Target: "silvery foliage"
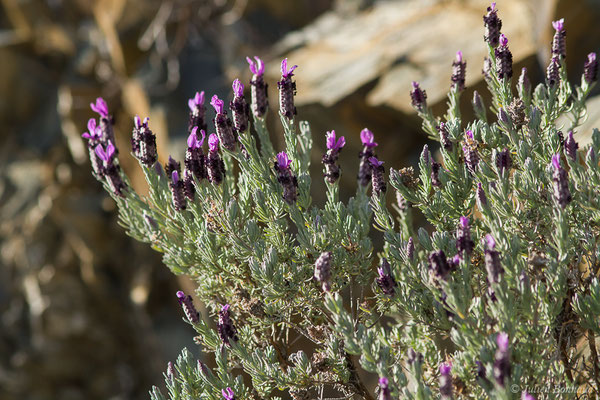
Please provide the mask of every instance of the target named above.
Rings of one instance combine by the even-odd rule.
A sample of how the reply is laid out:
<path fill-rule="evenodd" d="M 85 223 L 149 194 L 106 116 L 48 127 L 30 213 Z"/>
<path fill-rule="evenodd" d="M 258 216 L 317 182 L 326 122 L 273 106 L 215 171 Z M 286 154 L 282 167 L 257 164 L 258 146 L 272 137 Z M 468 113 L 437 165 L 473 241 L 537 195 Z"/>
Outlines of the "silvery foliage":
<path fill-rule="evenodd" d="M 203 352 L 213 355 L 217 366 L 211 369 L 195 361 L 185 348 L 175 364 L 175 372 L 164 375 L 170 399 L 222 399 L 222 390 L 230 387 L 238 398 L 277 398 L 304 393 L 313 398 L 333 389 L 346 398 L 376 399 L 379 389 L 364 384 L 365 372 L 389 379 L 385 397 L 415 399 L 438 398 L 440 383 L 439 365 L 450 362 L 455 397 L 517 399 L 525 388 L 565 388 L 578 386 L 598 396 L 600 385 L 595 337 L 600 336 L 600 285 L 598 281 L 600 216 L 599 130 L 592 132 L 592 142 L 573 159 L 566 156 L 558 132 L 576 131 L 585 117 L 584 103 L 593 85 L 584 80 L 575 90 L 567 81 L 566 66 L 561 58 L 560 85 L 550 88 L 541 83 L 532 91 L 520 85 L 515 93 L 508 78 L 500 80 L 493 68 L 487 81 L 492 98 L 488 113 L 479 107 L 476 121 L 462 120 L 459 108 L 460 87 L 454 87 L 449 94 L 448 111 L 443 118 L 435 117 L 427 106 L 419 110 L 425 132 L 432 140 L 440 141 L 439 124 L 444 121 L 452 147 L 439 146 L 439 186 L 432 185 L 431 162 L 422 158 L 413 179 L 393 169 L 388 182 L 405 200 L 403 207 L 388 206 L 385 193 L 369 197 L 367 188 L 359 186 L 354 197 L 342 202 L 338 196 L 338 183 L 327 184 L 327 202 L 322 209 L 311 204 L 310 152 L 313 141 L 308 123 L 281 116 L 287 153 L 298 182 L 298 200 L 293 204 L 286 203 L 272 167 L 276 153 L 266 128 L 266 116 L 254 117 L 253 130 L 239 134 L 248 157 L 223 149 L 227 173 L 222 184 L 196 183 L 196 199 L 181 213 L 173 208 L 168 181 L 160 168 L 142 166 L 149 186 L 147 197 L 128 190 L 122 199 L 105 186 L 118 205 L 120 222 L 130 235 L 163 253 L 164 263 L 176 274 L 187 274 L 198 284 L 196 294 L 208 307 L 212 316 L 191 324 Z M 442 249 L 449 261 L 457 252 L 455 233 L 461 216 L 468 216 L 474 247 L 471 256 L 458 259 L 445 280 L 431 277 L 428 256 Z M 226 345 L 220 340 L 213 322 L 221 305 L 229 303 L 239 339 Z M 572 201 L 562 208 L 554 195 L 552 158 L 557 153 L 567 174 Z M 332 252 L 331 291 L 325 294 L 313 278 L 314 262 L 325 251 Z M 489 282 L 484 262 L 487 234 L 494 238 L 503 271 L 497 282 Z M 498 380 L 495 368 L 500 333 L 509 340 L 510 375 Z M 385 256 L 397 285 L 393 295 L 386 295 L 376 284 L 377 268 Z M 471 131 L 480 160 L 474 172 L 465 165 L 461 148 L 466 130 Z M 524 122 L 516 123 L 507 111 L 517 96 L 524 102 Z M 506 147 L 512 159 L 511 169 L 499 169 L 494 157 Z M 429 230 L 414 227 L 411 210 L 419 209 L 431 226 Z M 370 239 L 371 227 L 383 232 L 385 245 L 376 252 Z M 575 392 L 549 390 L 548 398 L 575 398 Z M 476 201 L 478 183 L 483 189 L 487 202 Z M 166 399 L 158 388 L 152 388 L 151 399 Z M 408 238 L 414 239 L 414 257 L 407 255 Z M 495 65 L 494 49 L 488 45 L 491 65 Z M 295 351 L 298 339 L 308 351 Z"/>

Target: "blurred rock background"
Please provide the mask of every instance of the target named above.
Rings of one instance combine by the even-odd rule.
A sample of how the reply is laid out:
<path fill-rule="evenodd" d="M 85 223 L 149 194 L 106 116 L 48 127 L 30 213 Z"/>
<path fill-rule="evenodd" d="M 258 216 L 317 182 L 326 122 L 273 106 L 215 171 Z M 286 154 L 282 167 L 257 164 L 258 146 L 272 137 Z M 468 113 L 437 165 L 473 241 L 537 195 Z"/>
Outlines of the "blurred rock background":
<path fill-rule="evenodd" d="M 482 16 L 488 3 L 478 0 L 299 0 L 286 2 L 271 0 L 0 0 L 0 399 L 143 399 L 152 384 L 161 384 L 163 367 L 185 346 L 197 352 L 191 338 L 193 332 L 182 321 L 174 292 L 183 287 L 192 292 L 193 284 L 171 275 L 151 249 L 127 237 L 117 223 L 113 202 L 92 177 L 81 135 L 91 114 L 89 103 L 99 95 L 105 98 L 115 116 L 118 146 L 128 150 L 133 115 L 149 116 L 158 140 L 161 159 L 183 156 L 187 116 L 187 100 L 197 89 L 229 99 L 231 81 L 238 76 L 246 83 L 250 76 L 244 56 L 257 54 L 267 61 L 271 103 L 275 106 L 279 62 L 284 55 L 297 65 L 298 116 L 311 122 L 314 138 L 314 177 L 321 173 L 319 162 L 323 150 L 325 131 L 333 129 L 350 139 L 341 157 L 343 196 L 354 192 L 359 131 L 367 125 L 377 135 L 379 154 L 389 168 L 415 164 L 425 139 L 408 97 L 410 81 L 420 80 L 436 113 L 443 114 L 454 52 L 462 50 L 467 60 L 467 90 L 462 99 L 466 116 L 473 89 L 485 94 L 481 73 L 484 52 Z M 568 64 L 571 82 L 578 82 L 587 52 L 600 50 L 600 0 L 502 0 L 497 2 L 515 61 L 515 73 L 526 65 L 534 82 L 543 80 L 552 34 L 551 21 L 565 16 L 568 42 Z M 138 191 L 145 191 L 140 169 L 125 149 L 121 161 Z M 600 96 L 591 99 L 590 119 L 577 135 L 588 138 L 593 126 L 600 127 Z M 323 203 L 324 183 L 313 178 L 315 203 Z M 269 121 L 274 139 L 280 131 L 274 109 Z"/>

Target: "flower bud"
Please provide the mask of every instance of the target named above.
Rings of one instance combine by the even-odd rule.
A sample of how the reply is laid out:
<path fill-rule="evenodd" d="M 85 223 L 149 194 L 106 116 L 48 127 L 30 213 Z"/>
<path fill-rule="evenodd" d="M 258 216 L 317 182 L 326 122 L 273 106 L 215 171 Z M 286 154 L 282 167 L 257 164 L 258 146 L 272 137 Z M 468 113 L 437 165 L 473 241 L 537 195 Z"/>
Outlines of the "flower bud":
<path fill-rule="evenodd" d="M 497 341 L 498 348 L 495 355 L 495 359 L 494 363 L 493 370 L 494 377 L 499 386 L 505 387 L 507 381 L 510 377 L 511 373 L 509 339 L 507 334 L 503 332 L 498 334 L 496 341 Z"/>
<path fill-rule="evenodd" d="M 385 193 L 387 188 L 384 176 L 385 169 L 383 166 L 383 162 L 376 159 L 376 157 L 370 157 L 369 161 L 372 167 L 372 182 L 373 194 L 378 195 Z"/>
<path fill-rule="evenodd" d="M 436 127 L 440 136 L 440 142 L 445 150 L 447 151 L 451 151 L 452 149 L 452 142 L 449 136 L 449 135 L 446 124 L 442 122 Z"/>
<path fill-rule="evenodd" d="M 417 111 L 421 112 L 425 110 L 427 106 L 426 100 L 427 98 L 426 92 L 420 88 L 418 83 L 413 81 L 412 84 L 413 88 L 410 93 L 411 101 L 413 106 Z"/>
<path fill-rule="evenodd" d="M 359 156 L 360 160 L 358 176 L 357 177 L 359 185 L 363 186 L 367 186 L 371 182 L 372 176 L 372 166 L 368 159 L 375 156 L 374 149 L 378 144 L 374 140 L 374 135 L 369 129 L 365 128 L 360 132 L 361 139 L 363 146 L 363 151 L 359 152 Z"/>
<path fill-rule="evenodd" d="M 485 106 L 482 98 L 478 92 L 474 91 L 473 95 L 472 104 L 475 114 L 479 117 L 477 118 L 484 119 L 486 115 L 486 113 Z"/>
<path fill-rule="evenodd" d="M 462 258 L 468 258 L 472 252 L 474 247 L 474 243 L 471 238 L 470 231 L 469 220 L 466 216 L 461 216 L 459 226 L 457 232 L 457 239 L 456 243 L 457 249 Z"/>
<path fill-rule="evenodd" d="M 442 249 L 431 253 L 428 258 L 429 262 L 429 271 L 430 275 L 434 281 L 441 280 L 446 280 L 448 275 L 450 271 L 450 267 L 447 261 L 446 256 Z"/>
<path fill-rule="evenodd" d="M 391 392 L 390 392 L 388 379 L 382 376 L 379 380 L 380 393 L 379 398 L 378 400 L 392 400 Z"/>
<path fill-rule="evenodd" d="M 323 252 L 316 261 L 314 265 L 314 279 L 321 283 L 322 291 L 329 292 L 331 288 L 330 284 L 331 272 L 331 266 L 332 252 Z"/>
<path fill-rule="evenodd" d="M 553 89 L 559 86 L 560 80 L 560 75 L 559 71 L 560 67 L 559 60 L 557 56 L 553 56 L 546 72 L 546 81 L 549 88 Z"/>
<path fill-rule="evenodd" d="M 562 167 L 560 161 L 560 154 L 555 154 L 552 158 L 552 164 L 554 168 L 553 176 L 554 190 L 554 197 L 560 207 L 564 209 L 568 203 L 573 199 L 569 190 L 567 173 Z"/>
<path fill-rule="evenodd" d="M 513 73 L 512 66 L 512 54 L 508 47 L 508 39 L 504 35 L 500 35 L 500 46 L 495 49 L 496 63 L 496 72 L 500 80 L 505 79 L 503 78 L 510 79 Z"/>
<path fill-rule="evenodd" d="M 453 388 L 451 372 L 451 364 L 446 363 L 442 363 L 439 368 L 440 374 L 439 387 L 441 399 L 448 400 L 453 398 Z"/>
<path fill-rule="evenodd" d="M 441 187 L 441 183 L 439 179 L 439 171 L 441 167 L 441 164 L 436 162 L 437 161 L 433 161 L 431 167 L 431 177 L 432 185 L 437 187 Z"/>
<path fill-rule="evenodd" d="M 579 146 L 575 140 L 573 135 L 573 131 L 569 131 L 567 138 L 564 143 L 564 149 L 566 154 L 571 160 L 576 161 L 577 157 L 577 150 Z"/>
<path fill-rule="evenodd" d="M 277 156 L 277 160 L 274 164 L 274 168 L 278 175 L 277 179 L 283 189 L 283 199 L 289 204 L 294 204 L 297 199 L 297 192 L 298 184 L 296 176 L 292 172 L 289 166 L 292 162 L 285 152 L 280 152 Z"/>
<path fill-rule="evenodd" d="M 216 134 L 210 134 L 208 141 L 209 147 L 209 151 L 208 155 L 206 159 L 206 165 L 207 175 L 210 182 L 218 186 L 222 181 L 224 177 L 225 172 L 225 168 L 224 163 L 218 151 L 219 140 Z"/>
<path fill-rule="evenodd" d="M 509 149 L 505 147 L 502 151 L 497 153 L 496 156 L 496 166 L 498 170 L 498 172 L 500 176 L 504 175 L 505 171 L 509 171 L 511 167 L 512 163 L 512 162 Z"/>
<path fill-rule="evenodd" d="M 519 78 L 517 86 L 519 94 L 520 97 L 525 99 L 526 98 L 530 98 L 531 96 L 531 89 L 532 91 L 531 83 L 528 77 L 527 72 L 527 68 L 523 67 L 520 75 Z"/>
<path fill-rule="evenodd" d="M 171 180 L 169 184 L 171 189 L 172 195 L 172 202 L 173 206 L 176 211 L 181 211 L 186 209 L 186 201 L 184 193 L 184 183 L 182 179 L 181 180 L 177 169 L 171 173 Z"/>
<path fill-rule="evenodd" d="M 552 25 L 555 30 L 555 33 L 553 38 L 552 47 L 552 55 L 564 58 L 566 58 L 566 32 L 564 28 L 564 18 L 553 22 L 552 21 Z"/>

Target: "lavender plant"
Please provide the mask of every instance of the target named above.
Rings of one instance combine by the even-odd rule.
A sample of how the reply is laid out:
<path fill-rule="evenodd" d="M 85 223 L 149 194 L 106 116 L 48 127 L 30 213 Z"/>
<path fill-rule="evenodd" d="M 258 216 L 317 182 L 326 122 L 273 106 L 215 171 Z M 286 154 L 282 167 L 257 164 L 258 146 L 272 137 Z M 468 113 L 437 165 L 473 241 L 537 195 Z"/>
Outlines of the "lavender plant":
<path fill-rule="evenodd" d="M 133 190 L 119 166 L 108 107 L 101 98 L 92 107 L 101 117 L 88 123 L 88 144 L 94 174 L 118 204 L 120 221 L 130 235 L 164 253 L 164 262 L 174 273 L 190 275 L 198 284 L 196 294 L 209 309 L 208 317 L 198 313 L 189 295 L 178 291 L 177 297 L 203 351 L 214 355 L 215 369 L 196 359 L 185 349 L 164 375 L 170 399 L 316 398 L 337 391 L 337 398 L 388 399 L 472 398 L 521 399 L 600 396 L 600 371 L 596 340 L 600 333 L 600 285 L 598 281 L 600 218 L 599 130 L 592 131 L 592 143 L 578 152 L 578 128 L 585 117 L 585 101 L 598 77 L 596 54 L 589 54 L 580 85 L 574 87 L 567 81 L 564 20 L 557 21 L 546 82 L 532 88 L 524 68 L 514 90 L 512 55 L 494 2 L 483 17 L 488 54 L 483 72 L 493 100 L 488 111 L 477 91 L 472 99 L 476 120 L 462 119 L 458 101 L 465 89 L 466 62 L 459 51 L 453 64 L 447 114 L 436 118 L 426 103 L 426 93 L 415 81 L 410 97 L 429 137 L 440 143 L 435 159 L 426 145 L 415 173 L 413 168 L 390 169 L 388 182 L 396 193 L 397 204 L 389 209 L 384 163 L 375 156 L 375 135 L 366 128 L 359 134 L 364 150 L 359 152 L 356 195 L 343 203 L 337 194 L 341 170 L 336 161 L 347 140 L 333 131 L 317 137 L 328 149 L 322 158 L 328 200 L 322 209 L 311 204 L 309 165 L 313 137 L 308 122 L 296 122 L 294 67 L 282 60 L 279 87 L 280 115 L 286 147 L 277 153 L 266 129 L 267 87 L 263 79 L 265 64 L 257 57 L 248 60 L 252 74 L 252 104 L 247 105 L 241 81 L 233 83 L 232 124 L 224 101 L 213 95 L 215 134 L 208 135 L 208 154 L 202 151 L 207 128 L 203 92 L 190 99 L 189 137 L 184 165 L 171 158 L 164 167 L 157 163 L 156 142 L 147 119 L 134 118 L 132 150 L 146 176 L 150 193 L 142 197 Z M 383 232 L 385 245 L 375 250 L 370 237 L 371 226 Z M 414 226 L 412 212 L 416 207 L 429 222 L 429 230 Z M 156 386 L 150 391 L 152 400 L 167 399 Z M 302 339 L 305 350 L 297 350 Z"/>

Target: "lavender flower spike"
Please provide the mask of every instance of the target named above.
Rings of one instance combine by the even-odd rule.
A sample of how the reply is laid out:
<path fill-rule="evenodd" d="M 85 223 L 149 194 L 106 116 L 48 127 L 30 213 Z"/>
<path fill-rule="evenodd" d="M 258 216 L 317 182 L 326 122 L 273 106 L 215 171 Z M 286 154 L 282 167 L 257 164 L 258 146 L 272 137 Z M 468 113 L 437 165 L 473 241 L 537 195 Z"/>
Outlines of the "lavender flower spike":
<path fill-rule="evenodd" d="M 294 175 L 289 167 L 292 161 L 289 158 L 285 152 L 281 152 L 276 155 L 277 160 L 274 164 L 274 168 L 278 175 L 277 179 L 283 189 L 283 199 L 289 204 L 294 204 L 297 198 L 297 189 L 298 185 L 296 176 Z"/>
<path fill-rule="evenodd" d="M 564 209 L 568 203 L 573 199 L 569 190 L 567 173 L 562 167 L 560 161 L 560 154 L 555 154 L 552 158 L 552 164 L 554 168 L 553 176 L 554 190 L 554 197 L 560 207 Z"/>
<path fill-rule="evenodd" d="M 218 333 L 222 341 L 225 345 L 229 345 L 231 340 L 238 342 L 237 331 L 230 317 L 230 311 L 229 313 L 230 304 L 224 305 L 219 313 L 219 319 L 217 329 Z"/>
<path fill-rule="evenodd" d="M 552 55 L 564 58 L 566 57 L 566 32 L 564 29 L 564 18 L 561 19 L 553 22 L 552 21 L 552 25 L 555 30 L 555 33 L 553 38 L 552 47 Z"/>
<path fill-rule="evenodd" d="M 466 216 L 461 216 L 459 226 L 457 232 L 457 239 L 456 243 L 457 249 L 462 258 L 468 258 L 472 252 L 474 247 L 474 243 L 471 238 L 470 231 L 469 220 Z"/>
<path fill-rule="evenodd" d="M 214 121 L 215 127 L 217 135 L 224 148 L 230 151 L 235 151 L 237 141 L 234 135 L 232 124 L 230 119 L 228 118 L 224 108 L 224 101 L 218 98 L 218 96 L 214 95 L 211 100 L 211 105 L 215 108 L 216 114 Z"/>
<path fill-rule="evenodd" d="M 505 78 L 510 79 L 513 73 L 512 66 L 513 61 L 512 54 L 508 47 L 508 40 L 505 35 L 501 34 L 500 37 L 500 46 L 495 49 L 496 63 L 496 72 L 498 76 L 501 80 Z"/>
<path fill-rule="evenodd" d="M 296 83 L 292 81 L 293 72 L 297 67 L 297 65 L 288 68 L 287 57 L 281 61 L 281 74 L 282 72 L 281 80 L 278 82 L 279 94 L 280 112 L 286 117 L 291 120 L 297 112 L 294 103 L 294 96 L 296 92 Z"/>
<path fill-rule="evenodd" d="M 376 280 L 377 284 L 386 295 L 393 296 L 395 293 L 395 288 L 397 284 L 392 274 L 391 266 L 390 265 L 386 258 L 382 259 L 381 267 L 378 267 L 377 271 L 379 276 Z"/>
<path fill-rule="evenodd" d="M 230 387 L 225 388 L 227 389 L 222 389 L 222 392 L 223 400 L 235 400 L 235 395 L 233 391 Z"/>
<path fill-rule="evenodd" d="M 98 96 L 95 103 L 90 103 L 90 108 L 95 112 L 99 114 L 102 118 L 106 118 L 109 116 L 108 107 L 106 102 L 103 98 L 99 97 Z"/>
<path fill-rule="evenodd" d="M 410 93 L 411 101 L 412 105 L 417 111 L 422 112 L 426 109 L 427 105 L 426 100 L 427 98 L 426 91 L 421 89 L 418 82 L 412 81 L 412 89 Z"/>
<path fill-rule="evenodd" d="M 598 77 L 598 63 L 596 53 L 591 52 L 593 53 L 589 53 L 586 61 L 584 65 L 584 72 L 583 76 L 585 81 L 589 85 L 597 81 Z"/>
<path fill-rule="evenodd" d="M 503 268 L 500 263 L 499 252 L 495 250 L 496 243 L 493 237 L 489 233 L 485 237 L 486 247 L 484 251 L 485 263 L 486 268 L 488 276 L 488 283 L 496 283 L 500 282 L 500 275 L 504 272 Z"/>
<path fill-rule="evenodd" d="M 463 55 L 461 51 L 457 51 L 456 58 L 452 63 L 451 88 L 457 88 L 458 91 L 464 91 L 465 87 L 466 62 L 463 59 Z"/>
<path fill-rule="evenodd" d="M 369 162 L 371 163 L 372 171 L 372 180 L 373 194 L 378 195 L 385 193 L 387 188 L 386 183 L 384 179 L 384 175 L 385 169 L 383 166 L 383 162 L 376 159 L 376 157 L 370 157 Z"/>
<path fill-rule="evenodd" d="M 449 136 L 448 130 L 446 125 L 444 122 L 440 122 L 440 123 L 436 128 L 440 136 L 440 142 L 445 150 L 447 151 L 451 151 L 452 149 L 452 142 Z"/>
<path fill-rule="evenodd" d="M 169 184 L 172 192 L 172 200 L 173 206 L 176 211 L 181 211 L 186 209 L 186 200 L 184 196 L 184 182 L 180 178 L 179 171 L 175 170 L 171 172 L 171 180 Z"/>
<path fill-rule="evenodd" d="M 190 323 L 197 323 L 199 320 L 199 314 L 194 305 L 192 299 L 191 295 L 185 295 L 184 291 L 179 291 L 175 294 L 177 295 L 179 304 L 181 305 L 187 318 Z"/>
<path fill-rule="evenodd" d="M 330 284 L 331 272 L 331 266 L 332 252 L 322 252 L 318 259 L 316 261 L 314 265 L 314 279 L 318 281 L 321 285 L 323 292 L 329 292 L 331 288 Z"/>
<path fill-rule="evenodd" d="M 336 163 L 339 157 L 339 153 L 345 144 L 345 139 L 342 135 L 336 142 L 336 135 L 334 130 L 327 132 L 326 140 L 326 144 L 328 151 L 324 154 L 322 158 L 322 162 L 325 167 L 325 172 L 324 176 L 327 181 L 331 184 L 336 182 L 340 175 L 340 167 Z"/>
<path fill-rule="evenodd" d="M 494 48 L 498 46 L 501 27 L 502 27 L 502 21 L 497 17 L 496 3 L 492 2 L 490 7 L 487 8 L 487 14 L 483 18 L 485 29 L 485 40 L 490 46 Z"/>
<path fill-rule="evenodd" d="M 567 138 L 564 143 L 564 149 L 566 154 L 571 160 L 576 161 L 577 157 L 577 150 L 579 146 L 578 145 L 574 138 L 573 131 L 569 131 Z"/>
<path fill-rule="evenodd" d="M 472 131 L 468 130 L 465 133 L 465 143 L 462 148 L 465 160 L 465 164 L 471 173 L 475 173 L 480 160 L 477 150 L 477 143 L 474 138 Z"/>
<path fill-rule="evenodd" d="M 253 74 L 250 84 L 252 85 L 251 92 L 252 108 L 253 114 L 260 119 L 266 113 L 268 105 L 267 90 L 267 85 L 264 81 L 264 77 L 265 65 L 261 59 L 255 56 L 256 63 L 248 57 L 245 59 L 248 61 L 250 70 Z"/>
<path fill-rule="evenodd" d="M 195 96 L 188 100 L 188 104 L 190 111 L 188 127 L 188 132 L 190 132 L 195 128 L 202 130 L 206 130 L 207 126 L 205 118 L 205 114 L 206 110 L 204 105 L 205 99 L 205 92 L 203 91 L 201 92 L 196 92 Z"/>
<path fill-rule="evenodd" d="M 488 203 L 487 202 L 487 198 L 484 190 L 483 189 L 482 185 L 479 181 L 477 184 L 476 194 L 476 198 L 477 204 L 479 209 L 483 209 L 487 207 Z"/>
<path fill-rule="evenodd" d="M 94 150 L 95 154 L 101 162 L 100 171 L 99 178 L 106 177 L 109 185 L 113 193 L 118 196 L 125 197 L 123 192 L 126 186 L 121 177 L 120 170 L 120 166 L 114 162 L 116 153 L 116 149 L 112 142 L 109 140 L 105 150 L 101 144 L 97 145 Z"/>
<path fill-rule="evenodd" d="M 197 131 L 199 127 L 194 127 L 188 137 L 187 142 L 188 147 L 186 151 L 185 162 L 186 169 L 193 173 L 199 181 L 207 177 L 206 164 L 206 158 L 202 150 L 202 146 L 205 139 L 205 131 L 201 130 L 201 139 L 198 139 Z"/>
<path fill-rule="evenodd" d="M 131 140 L 132 147 L 132 151 L 137 159 L 145 166 L 150 167 L 157 161 L 157 154 L 156 137 L 150 129 L 149 126 L 149 118 L 146 117 L 142 122 L 138 115 L 134 119 L 134 127 Z"/>
<path fill-rule="evenodd" d="M 558 56 L 553 56 L 547 68 L 546 73 L 546 81 L 548 86 L 552 89 L 557 88 L 560 82 L 560 65 Z"/>
<path fill-rule="evenodd" d="M 429 270 L 431 278 L 435 281 L 438 280 L 446 280 L 448 275 L 450 272 L 450 267 L 447 261 L 446 256 L 442 249 L 431 253 L 428 258 L 429 262 Z"/>
<path fill-rule="evenodd" d="M 234 80 L 232 87 L 234 93 L 234 97 L 230 104 L 230 108 L 232 112 L 235 130 L 239 133 L 245 132 L 248 128 L 249 112 L 249 107 L 244 97 L 244 86 L 239 79 Z"/>
<path fill-rule="evenodd" d="M 453 389 L 451 371 L 452 365 L 448 363 L 442 363 L 439 368 L 440 374 L 439 387 L 440 391 L 441 399 L 448 400 L 453 398 Z"/>
<path fill-rule="evenodd" d="M 225 171 L 224 163 L 218 152 L 219 138 L 214 134 L 209 135 L 208 143 L 209 151 L 208 156 L 206 160 L 206 164 L 207 176 L 210 182 L 216 185 L 220 184 L 222 182 Z"/>
<path fill-rule="evenodd" d="M 498 346 L 498 348 L 495 355 L 495 359 L 493 367 L 493 371 L 494 377 L 496 381 L 501 387 L 505 387 L 507 381 L 510 377 L 511 373 L 509 339 L 507 333 L 502 332 L 497 335 L 496 341 Z"/>
<path fill-rule="evenodd" d="M 378 145 L 374 140 L 374 135 L 369 129 L 365 128 L 360 132 L 361 141 L 363 145 L 363 151 L 359 153 L 360 162 L 359 166 L 359 170 L 357 178 L 360 185 L 363 186 L 367 186 L 371 182 L 372 172 L 372 168 L 368 158 L 374 157 L 375 155 L 373 148 Z"/>
<path fill-rule="evenodd" d="M 496 164 L 498 171 L 501 176 L 506 172 L 504 171 L 509 171 L 512 165 L 512 162 L 509 149 L 505 147 L 501 152 L 497 153 L 496 158 Z"/>
<path fill-rule="evenodd" d="M 381 377 L 379 380 L 380 394 L 378 400 L 392 400 L 391 392 L 389 388 L 389 381 L 386 377 Z"/>

